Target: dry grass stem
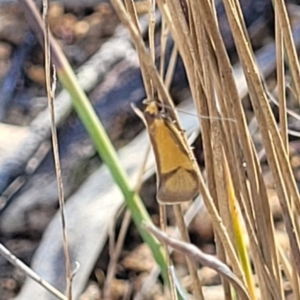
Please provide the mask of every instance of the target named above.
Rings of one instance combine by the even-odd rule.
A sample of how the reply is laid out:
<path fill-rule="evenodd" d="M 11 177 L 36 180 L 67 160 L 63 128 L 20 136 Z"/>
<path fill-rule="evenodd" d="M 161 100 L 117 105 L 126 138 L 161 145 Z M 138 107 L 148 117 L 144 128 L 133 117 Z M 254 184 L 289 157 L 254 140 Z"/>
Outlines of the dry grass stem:
<path fill-rule="evenodd" d="M 288 132 L 287 117 L 285 81 L 284 74 L 285 76 L 284 66 L 284 62 L 283 31 L 281 27 L 281 23 L 280 19 L 284 18 L 285 20 L 282 22 L 286 22 L 286 12 L 283 10 L 280 11 L 280 5 L 279 1 L 274 2 L 275 14 L 275 26 L 276 40 L 277 76 L 277 91 L 279 102 L 280 131 L 284 147 L 287 155 L 289 155 Z M 291 279 L 291 282 L 293 286 L 293 290 L 296 298 L 299 298 L 299 278 L 297 275 L 297 270 L 296 266 L 293 262 L 291 265 L 293 275 Z M 294 220 L 298 219 L 297 213 L 293 207 L 293 203 L 291 203 Z M 283 264 L 287 267 L 287 260 L 284 260 Z M 297 220 L 294 225 L 297 225 Z M 293 56 L 293 53 L 289 54 Z M 281 260 L 283 257 L 281 254 Z M 299 228 L 297 231 L 299 232 Z M 296 91 L 299 92 L 299 90 Z"/>
<path fill-rule="evenodd" d="M 175 45 L 173 45 L 172 51 L 169 62 L 168 67 L 165 78 L 165 84 L 168 90 L 170 88 L 172 81 L 174 73 L 176 63 L 178 56 L 178 51 Z"/>
<path fill-rule="evenodd" d="M 128 228 L 130 224 L 131 218 L 130 211 L 127 209 L 123 218 L 117 242 L 114 241 L 115 237 L 114 235 L 115 229 L 115 224 L 113 224 L 110 237 L 110 260 L 107 269 L 106 277 L 103 289 L 103 300 L 107 300 L 111 299 L 111 289 L 110 287 L 112 279 L 114 278 L 118 260 L 121 253 Z M 139 173 L 137 177 L 137 182 L 135 188 L 136 193 L 139 194 L 142 183 L 142 176 L 143 176 L 150 151 L 150 145 L 146 151 L 143 162 L 140 168 Z"/>
<path fill-rule="evenodd" d="M 283 0 L 277 0 L 273 3 L 275 3 L 275 8 L 277 12 L 277 17 L 281 27 L 286 53 L 289 61 L 290 71 L 291 71 L 295 87 L 296 88 L 297 98 L 300 104 L 300 71 L 299 60 L 297 56 L 296 48 L 294 43 L 292 34 L 291 27 L 285 3 Z"/>
<path fill-rule="evenodd" d="M 299 272 L 300 263 L 299 242 L 298 233 L 293 231 L 294 225 L 288 198 L 288 194 L 286 193 L 285 186 L 287 187 L 298 211 L 299 200 L 299 196 L 291 170 L 286 153 L 283 146 L 274 118 L 271 113 L 267 97 L 263 83 L 259 76 L 259 73 L 253 59 L 253 54 L 251 50 L 247 45 L 242 31 L 240 28 L 240 20 L 235 19 L 234 9 L 231 4 L 225 1 L 225 6 L 229 17 L 229 21 L 231 25 L 239 54 L 243 63 L 253 105 L 258 121 L 266 150 L 269 163 L 275 180 L 275 184 L 284 213 L 284 218 L 291 245 L 291 249 L 293 253 L 298 271 Z M 276 153 L 273 146 L 275 142 L 276 146 Z"/>
<path fill-rule="evenodd" d="M 230 268 L 219 260 L 214 257 L 214 256 L 206 254 L 201 251 L 195 246 L 189 243 L 183 242 L 170 237 L 166 234 L 150 224 L 144 224 L 145 228 L 155 235 L 158 239 L 164 243 L 166 243 L 177 251 L 178 251 L 190 257 L 195 260 L 199 261 L 201 264 L 209 267 L 215 270 L 223 277 L 227 280 L 234 286 L 238 293 L 241 299 L 250 300 L 249 295 L 242 282 L 238 278 L 230 269 Z"/>
<path fill-rule="evenodd" d="M 194 295 L 196 299 L 203 300 L 205 299 L 202 292 L 202 287 L 201 282 L 198 276 L 197 270 L 197 266 L 193 260 L 189 257 L 187 257 L 187 264 L 189 271 L 190 274 L 193 281 L 193 289 Z M 173 205 L 173 209 L 176 221 L 176 224 L 179 230 L 182 240 L 187 243 L 190 243 L 190 240 L 187 228 L 184 221 L 184 215 L 181 206 L 181 204 L 176 204 L 178 205 Z"/>
<path fill-rule="evenodd" d="M 130 211 L 128 210 L 127 209 L 123 218 L 121 228 L 119 234 L 118 239 L 114 248 L 110 250 L 110 258 L 107 270 L 105 282 L 103 289 L 103 299 L 106 300 L 110 300 L 111 298 L 111 290 L 110 286 L 113 279 L 115 275 L 115 271 L 119 257 L 121 253 L 126 235 L 131 220 Z"/>
<path fill-rule="evenodd" d="M 67 284 L 66 287 L 67 299 L 70 300 L 72 299 L 72 285 L 73 275 L 69 253 L 68 247 L 67 232 L 65 215 L 64 204 L 64 192 L 60 164 L 58 145 L 54 111 L 54 104 L 55 88 L 56 80 L 55 67 L 53 67 L 53 82 L 51 86 L 51 70 L 50 63 L 51 59 L 50 54 L 49 28 L 48 19 L 48 0 L 43 0 L 43 10 L 44 32 L 44 40 L 45 62 L 46 87 L 47 93 L 48 104 L 50 112 L 52 137 L 53 152 L 55 164 L 55 169 L 57 181 L 60 210 L 62 226 L 63 241 L 63 245 L 65 260 L 66 276 L 66 280 Z"/>
<path fill-rule="evenodd" d="M 141 61 L 142 61 L 141 68 L 147 68 L 147 73 L 153 84 L 156 88 L 162 102 L 169 106 L 173 108 L 174 106 L 169 93 L 163 83 L 161 78 L 158 73 L 150 54 L 147 51 L 138 29 L 136 27 L 129 13 L 125 9 L 121 1 L 117 0 L 112 0 L 112 4 L 114 7 L 119 17 L 123 23 L 129 30 L 135 45 Z M 169 111 L 173 120 L 178 120 L 175 111 Z M 148 92 L 146 88 L 147 96 Z"/>
<path fill-rule="evenodd" d="M 21 261 L 9 251 L 6 247 L 1 244 L 0 245 L 0 254 L 4 257 L 12 264 L 16 267 L 21 269 L 26 275 L 42 286 L 52 294 L 59 299 L 64 300 L 68 300 L 68 298 L 54 287 L 46 281 L 44 280 L 30 268 Z"/>
<path fill-rule="evenodd" d="M 187 229 L 189 226 L 201 209 L 203 209 L 204 204 L 202 199 L 199 196 L 191 205 L 186 212 L 184 216 L 185 227 L 186 225 Z M 150 273 L 144 282 L 140 292 L 138 292 L 135 299 L 133 300 L 141 300 L 146 295 L 147 291 L 151 288 L 151 284 L 154 284 L 156 279 L 159 275 L 159 271 L 158 267 L 153 268 Z M 180 237 L 180 233 L 177 227 L 176 233 L 175 231 L 174 237 L 179 239 Z M 169 249 L 169 254 L 171 254 L 172 253 L 174 249 L 170 248 Z M 167 247 L 166 243 L 164 246 Z M 162 214 L 159 215 L 162 216 Z"/>
<path fill-rule="evenodd" d="M 170 253 L 167 245 L 165 243 L 164 246 L 164 250 L 166 254 L 166 257 L 168 268 L 169 283 L 171 296 L 172 299 L 177 300 L 178 298 L 176 291 L 175 278 L 174 278 L 172 270 L 173 270 L 173 264 L 171 260 Z M 160 229 L 164 232 L 166 232 L 167 228 L 167 217 L 166 206 L 164 205 L 158 204 L 159 206 L 159 211 Z"/>
<path fill-rule="evenodd" d="M 276 50 L 276 59 L 277 81 L 277 87 L 278 91 L 277 91 L 279 102 L 280 126 L 281 134 L 283 142 L 285 146 L 286 152 L 289 153 L 288 146 L 287 120 L 286 105 L 285 87 L 284 68 L 284 60 L 283 35 L 280 23 L 278 12 L 278 1 L 275 1 L 275 18 Z"/>
<path fill-rule="evenodd" d="M 165 65 L 165 58 L 167 43 L 167 39 L 169 31 L 168 28 L 167 24 L 165 21 L 164 17 L 162 17 L 161 23 L 161 27 L 160 44 L 160 66 L 159 73 L 162 79 L 163 77 L 164 79 Z"/>

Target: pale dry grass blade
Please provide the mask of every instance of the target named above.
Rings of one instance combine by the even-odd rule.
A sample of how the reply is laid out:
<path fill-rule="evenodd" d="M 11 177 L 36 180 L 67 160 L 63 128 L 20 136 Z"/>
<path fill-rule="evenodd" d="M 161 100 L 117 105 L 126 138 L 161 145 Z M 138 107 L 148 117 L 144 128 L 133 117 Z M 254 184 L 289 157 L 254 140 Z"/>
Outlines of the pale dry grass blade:
<path fill-rule="evenodd" d="M 218 153 L 214 151 L 218 143 L 218 139 L 222 140 L 218 134 L 220 131 L 220 118 L 215 105 L 216 99 L 213 84 L 213 77 L 211 71 L 211 67 L 210 54 L 212 49 L 206 34 L 205 28 L 197 15 L 199 13 L 198 8 L 194 1 L 191 2 L 194 23 L 196 28 L 195 32 L 198 43 L 198 49 L 201 59 L 203 67 L 202 71 L 204 87 L 202 86 L 198 79 L 197 84 L 197 97 L 195 102 L 197 109 L 197 111 L 208 116 L 208 119 L 199 119 L 202 127 L 202 133 L 203 147 L 208 188 L 215 205 L 220 213 L 220 209 L 218 197 L 222 197 L 222 185 L 216 184 L 223 177 L 222 170 L 218 168 L 216 157 L 218 157 Z M 215 234 L 216 251 L 217 255 L 222 261 L 226 262 L 226 254 L 219 235 Z M 228 282 L 223 280 L 224 295 L 226 299 L 230 298 L 230 288 Z M 224 221 L 224 225 L 228 228 L 226 225 L 226 221 Z"/>
<path fill-rule="evenodd" d="M 170 89 L 171 84 L 174 73 L 176 61 L 178 57 L 178 51 L 175 45 L 173 45 L 172 53 L 171 54 L 168 67 L 165 78 L 165 84 L 168 89 Z M 163 71 L 162 69 L 161 72 Z"/>
<path fill-rule="evenodd" d="M 36 273 L 30 268 L 21 261 L 15 256 L 5 247 L 1 244 L 0 245 L 0 251 L 1 255 L 7 259 L 11 264 L 25 272 L 25 274 L 43 287 L 59 299 L 64 300 L 68 300 L 68 298 L 54 287 L 46 281 L 44 280 Z"/>
<path fill-rule="evenodd" d="M 144 224 L 145 228 L 155 235 L 158 239 L 164 243 L 166 243 L 173 248 L 178 251 L 184 254 L 189 256 L 195 260 L 199 261 L 203 265 L 207 266 L 217 271 L 220 275 L 228 280 L 235 288 L 239 295 L 240 295 L 241 299 L 250 300 L 249 295 L 244 285 L 235 274 L 231 271 L 229 267 L 213 256 L 204 253 L 195 246 L 189 243 L 183 242 L 176 239 L 170 237 L 152 225 L 148 224 Z"/>
<path fill-rule="evenodd" d="M 269 106 L 263 84 L 253 58 L 252 50 L 248 47 L 240 25 L 241 20 L 236 19 L 235 8 L 240 5 L 237 3 L 233 4 L 228 1 L 224 1 L 225 6 L 236 43 L 238 52 L 244 68 L 250 92 L 252 102 L 258 121 L 262 135 L 272 173 L 275 179 L 275 184 L 284 213 L 284 218 L 291 245 L 291 249 L 295 259 L 295 263 L 299 274 L 300 268 L 299 236 L 297 232 L 292 229 L 295 228 L 293 218 L 291 214 L 290 202 L 289 198 L 292 197 L 298 211 L 299 209 L 299 197 L 297 189 L 283 144 Z M 280 277 L 276 274 L 277 279 L 280 287 Z M 272 251 L 274 254 L 274 243 L 272 243 Z M 276 256 L 272 255 L 274 259 L 276 265 Z M 286 193 L 285 186 L 290 192 Z M 271 263 L 270 270 L 274 267 Z M 274 147 L 274 142 L 276 146 L 276 153 Z"/>
<path fill-rule="evenodd" d="M 159 73 L 162 79 L 164 77 L 165 67 L 165 59 L 167 43 L 168 33 L 169 31 L 166 23 L 164 17 L 162 17 L 161 22 L 161 28 L 160 47 L 160 64 Z"/>
<path fill-rule="evenodd" d="M 197 272 L 197 265 L 190 257 L 186 256 L 188 268 L 193 281 L 193 291 L 196 298 L 200 300 L 204 300 L 204 298 L 202 290 L 202 285 Z M 179 230 L 182 240 L 187 243 L 190 243 L 190 240 L 188 231 L 184 221 L 184 215 L 182 209 L 181 204 L 176 204 L 178 205 L 173 205 L 173 209 L 176 220 L 176 224 Z"/>
<path fill-rule="evenodd" d="M 275 37 L 276 43 L 276 60 L 277 80 L 277 84 L 279 103 L 280 127 L 282 138 L 285 148 L 288 154 L 288 145 L 287 124 L 286 101 L 285 91 L 284 64 L 284 56 L 283 39 L 283 35 L 280 23 L 278 9 L 278 1 L 275 1 L 275 29 L 276 39 Z"/>
<path fill-rule="evenodd" d="M 275 17 L 275 23 L 276 45 L 277 71 L 277 91 L 279 102 L 280 131 L 282 139 L 287 155 L 289 155 L 288 134 L 289 133 L 287 121 L 287 110 L 286 106 L 285 81 L 284 75 L 285 75 L 284 67 L 284 63 L 283 30 L 280 23 L 285 24 L 284 26 L 288 26 L 287 22 L 286 15 L 285 7 L 279 7 L 283 4 L 279 1 L 274 1 Z M 293 286 L 293 290 L 296 298 L 299 298 L 299 278 L 297 275 L 297 269 L 294 263 L 290 264 L 293 274 L 291 282 Z M 289 55 L 290 61 L 295 60 L 293 49 L 289 49 Z M 299 67 L 296 66 L 294 74 L 294 78 L 296 78 Z M 297 220 L 298 216 L 294 209 L 293 210 L 294 219 Z M 296 84 L 296 90 L 299 95 L 298 84 Z M 284 43 L 287 47 L 290 39 Z M 287 264 L 287 259 L 281 263 Z M 281 262 L 283 258 L 281 254 Z M 293 207 L 293 203 L 291 203 L 292 207 Z M 287 27 L 286 29 L 290 31 Z M 295 224 L 297 225 L 297 221 Z M 299 228 L 297 231 L 299 232 Z M 285 19 L 282 21 L 280 20 Z"/>
<path fill-rule="evenodd" d="M 286 53 L 289 61 L 290 71 L 291 71 L 295 87 L 296 88 L 297 98 L 300 104 L 300 71 L 299 60 L 297 56 L 297 53 L 293 38 L 291 31 L 291 26 L 287 12 L 287 9 L 284 0 L 274 0 L 275 6 L 276 11 L 277 9 L 277 17 L 279 22 L 282 29 L 282 34 L 284 42 L 285 48 Z"/>

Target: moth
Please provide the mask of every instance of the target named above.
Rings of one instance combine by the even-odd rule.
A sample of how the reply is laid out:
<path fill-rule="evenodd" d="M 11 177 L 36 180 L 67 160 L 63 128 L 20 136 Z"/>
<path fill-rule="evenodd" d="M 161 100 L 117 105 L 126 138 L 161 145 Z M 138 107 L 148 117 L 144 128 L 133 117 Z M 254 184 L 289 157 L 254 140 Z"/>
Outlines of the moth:
<path fill-rule="evenodd" d="M 199 182 L 196 162 L 190 157 L 190 151 L 183 138 L 183 132 L 178 128 L 167 114 L 159 110 L 158 105 L 156 101 L 149 101 L 145 104 L 147 105 L 143 113 L 135 107 L 133 107 L 135 111 L 143 120 L 148 130 L 148 133 L 155 157 L 157 174 L 157 199 L 160 204 L 176 204 L 191 200 L 197 195 L 199 188 Z"/>

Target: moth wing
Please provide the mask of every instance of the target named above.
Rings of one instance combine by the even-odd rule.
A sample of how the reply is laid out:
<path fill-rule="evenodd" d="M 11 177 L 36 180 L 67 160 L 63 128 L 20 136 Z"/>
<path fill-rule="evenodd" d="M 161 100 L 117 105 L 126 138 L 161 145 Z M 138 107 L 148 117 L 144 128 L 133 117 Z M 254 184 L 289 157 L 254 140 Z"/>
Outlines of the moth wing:
<path fill-rule="evenodd" d="M 159 202 L 163 204 L 172 204 L 179 203 L 191 200 L 197 195 L 199 189 L 199 185 L 198 176 L 196 172 L 192 170 L 192 171 L 181 168 L 178 168 L 177 170 L 169 174 L 162 175 L 159 182 L 157 197 Z"/>

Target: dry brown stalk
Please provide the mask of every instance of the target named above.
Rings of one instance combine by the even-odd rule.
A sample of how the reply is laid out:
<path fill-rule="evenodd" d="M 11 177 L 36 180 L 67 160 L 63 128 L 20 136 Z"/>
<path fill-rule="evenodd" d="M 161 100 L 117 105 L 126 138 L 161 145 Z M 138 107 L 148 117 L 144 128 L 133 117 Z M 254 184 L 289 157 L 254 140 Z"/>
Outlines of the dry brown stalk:
<path fill-rule="evenodd" d="M 42 286 L 56 297 L 61 300 L 68 300 L 68 298 L 62 293 L 46 281 L 43 279 L 30 268 L 21 261 L 8 250 L 4 245 L 0 244 L 0 254 L 4 257 L 12 264 L 16 267 L 21 269 L 26 275 Z"/>
<path fill-rule="evenodd" d="M 51 122 L 52 141 L 54 158 L 55 164 L 55 170 L 57 179 L 58 193 L 59 202 L 62 225 L 63 243 L 64 254 L 65 258 L 66 278 L 66 292 L 68 300 L 72 300 L 72 282 L 74 274 L 72 272 L 71 263 L 69 254 L 67 234 L 65 213 L 64 206 L 64 192 L 61 173 L 59 153 L 58 148 L 58 144 L 54 111 L 54 101 L 56 80 L 55 71 L 55 65 L 53 68 L 53 82 L 51 85 L 51 68 L 50 61 L 51 63 L 50 48 L 50 37 L 48 19 L 48 0 L 43 0 L 43 10 L 44 32 L 44 40 L 45 62 L 46 91 L 47 91 L 48 104 L 50 112 Z"/>
<path fill-rule="evenodd" d="M 195 246 L 189 243 L 183 242 L 170 237 L 165 233 L 159 230 L 151 224 L 144 224 L 145 228 L 155 235 L 159 240 L 167 244 L 176 250 L 198 261 L 202 264 L 211 268 L 217 271 L 222 277 L 226 278 L 226 280 L 230 281 L 235 288 L 241 298 L 242 299 L 249 300 L 250 298 L 248 293 L 241 281 L 238 278 L 230 269 L 229 267 L 213 256 L 204 253 Z"/>

